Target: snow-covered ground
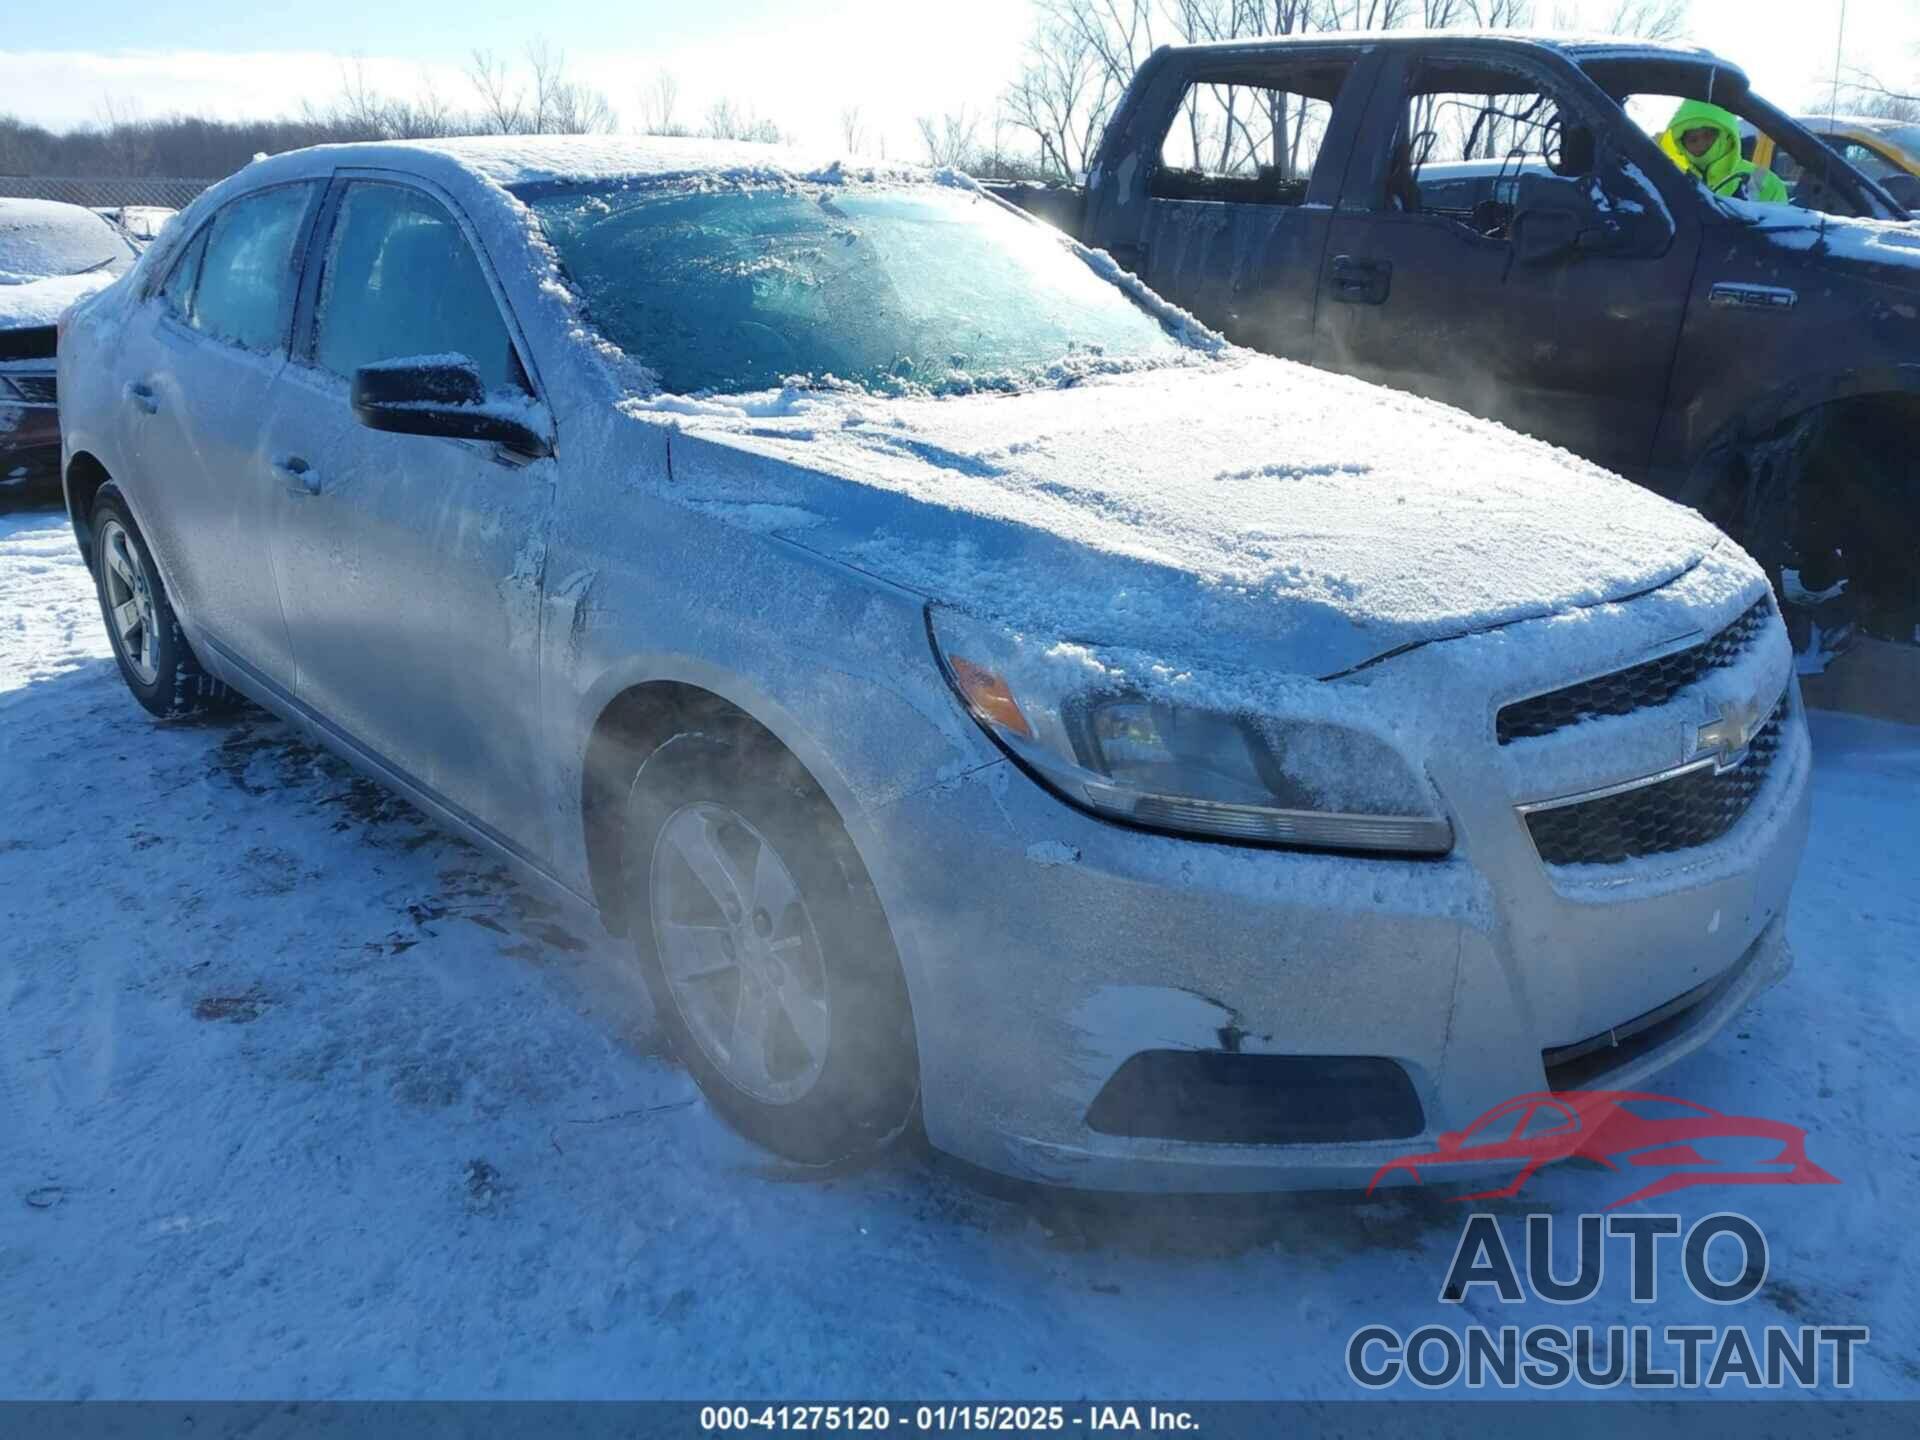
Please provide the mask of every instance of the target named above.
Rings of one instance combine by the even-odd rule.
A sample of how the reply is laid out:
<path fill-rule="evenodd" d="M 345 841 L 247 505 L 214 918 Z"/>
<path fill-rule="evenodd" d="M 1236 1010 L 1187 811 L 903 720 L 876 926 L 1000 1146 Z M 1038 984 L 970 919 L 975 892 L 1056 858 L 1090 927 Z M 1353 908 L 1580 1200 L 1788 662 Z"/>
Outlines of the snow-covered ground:
<path fill-rule="evenodd" d="M 700 1396 L 1351 1397 L 1344 1340 L 1361 1325 L 1465 1321 L 1436 1297 L 1464 1216 L 1440 1194 L 1098 1203 L 984 1185 L 916 1153 L 834 1181 L 797 1180 L 725 1130 L 658 1046 L 648 1005 L 627 976 L 624 947 L 519 889 L 488 861 L 256 711 L 218 724 L 155 725 L 122 688 L 64 516 L 42 511 L 0 516 L 0 1397 Z M 1920 730 L 1819 713 L 1815 831 L 1790 921 L 1799 968 L 1712 1045 L 1665 1076 L 1665 1090 L 1720 1109 L 1797 1123 L 1839 1187 L 1688 1191 L 1655 1206 L 1696 1216 L 1727 1207 L 1754 1216 L 1772 1241 L 1772 1272 L 1740 1324 L 1871 1324 L 1855 1394 L 1920 1398 L 1915 1302 L 1920 910 Z M 1658 1307 L 1637 1309 L 1612 1273 L 1600 1299 L 1572 1316 L 1533 1301 L 1491 1323 L 1729 1323 L 1667 1277 Z M 1569 1218 L 1619 1197 L 1618 1177 L 1561 1166 L 1522 1196 Z"/>

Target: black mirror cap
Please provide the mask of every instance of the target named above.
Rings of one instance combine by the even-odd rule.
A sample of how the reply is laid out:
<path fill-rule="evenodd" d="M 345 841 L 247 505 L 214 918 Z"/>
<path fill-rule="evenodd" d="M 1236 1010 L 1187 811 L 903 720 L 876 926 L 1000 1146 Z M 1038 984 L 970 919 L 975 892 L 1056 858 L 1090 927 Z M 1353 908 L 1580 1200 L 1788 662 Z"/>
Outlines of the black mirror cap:
<path fill-rule="evenodd" d="M 489 405 L 487 392 L 474 363 L 463 355 L 404 357 L 358 367 L 351 383 L 351 407 L 358 423 L 377 431 L 495 442 L 531 457 L 551 454 L 551 440 L 521 418 Z"/>
<path fill-rule="evenodd" d="M 1920 213 L 1920 176 L 1903 173 L 1882 178 L 1880 184 L 1897 203 L 1910 212 Z"/>

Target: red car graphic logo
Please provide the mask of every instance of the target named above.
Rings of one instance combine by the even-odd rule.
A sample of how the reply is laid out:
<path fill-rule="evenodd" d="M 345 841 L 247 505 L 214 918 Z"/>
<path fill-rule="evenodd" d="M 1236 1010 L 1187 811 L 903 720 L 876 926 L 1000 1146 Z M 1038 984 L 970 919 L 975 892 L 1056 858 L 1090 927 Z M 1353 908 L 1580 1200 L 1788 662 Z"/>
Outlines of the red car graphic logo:
<path fill-rule="evenodd" d="M 1666 1171 L 1605 1208 L 1610 1209 L 1698 1185 L 1804 1185 L 1841 1183 L 1806 1156 L 1803 1128 L 1755 1117 L 1725 1115 L 1706 1106 L 1664 1095 L 1617 1091 L 1568 1091 L 1525 1094 L 1495 1105 L 1464 1131 L 1441 1134 L 1436 1151 L 1399 1157 L 1377 1170 L 1368 1188 L 1369 1195 L 1390 1174 L 1403 1171 L 1420 1184 L 1425 1167 L 1510 1162 L 1518 1169 L 1510 1184 L 1452 1199 L 1460 1202 L 1511 1197 L 1545 1164 L 1576 1157 L 1615 1171 Z"/>

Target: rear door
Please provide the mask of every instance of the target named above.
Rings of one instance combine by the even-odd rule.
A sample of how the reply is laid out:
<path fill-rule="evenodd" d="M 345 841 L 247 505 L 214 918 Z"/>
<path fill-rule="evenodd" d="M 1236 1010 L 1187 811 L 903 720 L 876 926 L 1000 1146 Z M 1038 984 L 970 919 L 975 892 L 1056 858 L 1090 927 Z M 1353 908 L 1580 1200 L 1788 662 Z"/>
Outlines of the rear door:
<path fill-rule="evenodd" d="M 297 696 L 327 727 L 524 854 L 544 854 L 543 818 L 533 800 L 540 677 L 539 602 L 555 474 L 553 460 L 526 461 L 491 443 L 374 431 L 356 423 L 349 402 L 351 376 L 359 365 L 416 355 L 462 354 L 473 361 L 492 393 L 535 404 L 531 372 L 480 247 L 446 195 L 403 177 L 363 174 L 338 179 L 323 213 L 293 358 L 285 369 L 266 451 L 281 476 L 273 557 L 298 666 Z"/>
<path fill-rule="evenodd" d="M 1700 238 L 1691 208 L 1667 205 L 1648 177 L 1615 149 L 1622 121 L 1617 107 L 1578 72 L 1517 48 L 1490 60 L 1485 51 L 1439 45 L 1397 50 L 1379 83 L 1333 218 L 1323 271 L 1315 363 L 1460 406 L 1635 476 L 1644 472 L 1663 409 Z M 1595 208 L 1590 224 L 1605 242 L 1532 259 L 1517 242 L 1538 217 L 1530 199 L 1570 187 Z M 1484 173 L 1460 203 L 1462 171 Z M 1439 167 L 1431 188 L 1421 180 L 1429 165 Z"/>
<path fill-rule="evenodd" d="M 119 449 L 135 471 L 130 484 L 140 523 L 163 563 L 172 595 L 201 638 L 283 688 L 291 689 L 293 666 L 268 549 L 274 479 L 264 454 L 266 420 L 277 375 L 283 367 L 304 247 L 320 186 L 307 182 L 265 188 L 237 197 L 214 214 L 180 255 L 157 291 L 136 309 L 118 356 L 121 403 Z"/>
<path fill-rule="evenodd" d="M 1156 290 L 1236 341 L 1302 361 L 1312 356 L 1317 279 L 1341 172 L 1379 62 L 1361 51 L 1307 46 L 1290 56 L 1182 58 L 1179 73 L 1153 74 L 1139 90 L 1127 156 L 1117 166 L 1103 163 L 1101 181 L 1089 201 L 1089 244 L 1105 246 Z"/>

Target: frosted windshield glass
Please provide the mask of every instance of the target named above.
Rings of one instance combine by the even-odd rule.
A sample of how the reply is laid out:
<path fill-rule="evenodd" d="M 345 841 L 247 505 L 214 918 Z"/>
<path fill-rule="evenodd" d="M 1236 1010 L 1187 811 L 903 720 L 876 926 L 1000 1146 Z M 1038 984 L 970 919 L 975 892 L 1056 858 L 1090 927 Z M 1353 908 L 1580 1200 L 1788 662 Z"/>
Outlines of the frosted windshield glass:
<path fill-rule="evenodd" d="M 601 333 L 655 372 L 669 393 L 740 393 L 829 377 L 883 391 L 967 389 L 1009 383 L 1067 359 L 1171 359 L 1180 348 L 1156 320 L 1092 270 L 1055 234 L 969 192 L 936 188 L 677 192 L 608 186 L 537 195 L 528 199 Z"/>

